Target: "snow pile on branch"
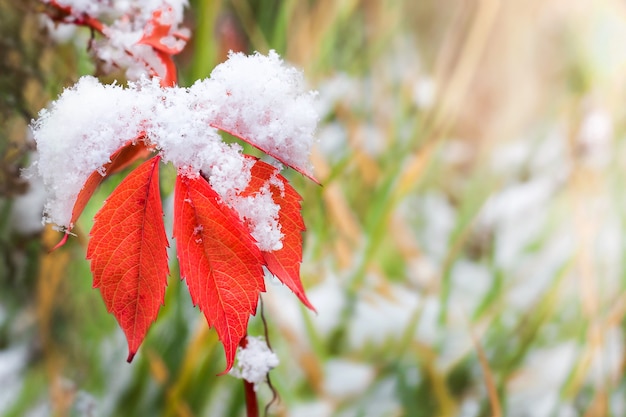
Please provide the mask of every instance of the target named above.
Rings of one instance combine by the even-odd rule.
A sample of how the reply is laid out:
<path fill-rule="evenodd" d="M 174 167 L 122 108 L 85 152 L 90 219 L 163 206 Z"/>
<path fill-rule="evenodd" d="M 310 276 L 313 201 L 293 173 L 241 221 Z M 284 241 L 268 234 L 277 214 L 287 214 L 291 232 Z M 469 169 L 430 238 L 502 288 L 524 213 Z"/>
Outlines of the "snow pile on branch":
<path fill-rule="evenodd" d="M 257 337 L 251 337 L 247 336 L 247 345 L 243 348 L 239 347 L 237 355 L 237 362 L 229 373 L 235 377 L 244 379 L 249 382 L 254 384 L 255 391 L 261 382 L 265 381 L 268 372 L 279 364 L 279 360 L 275 353 L 271 351 L 263 338 Z"/>
<path fill-rule="evenodd" d="M 251 197 L 240 196 L 250 181 L 250 170 L 255 162 L 242 154 L 242 146 L 223 142 L 218 129 L 231 132 L 300 172 L 310 176 L 309 155 L 318 118 L 314 108 L 315 93 L 306 91 L 301 73 L 285 64 L 273 50 L 268 56 L 231 54 L 229 60 L 215 68 L 210 78 L 196 83 L 189 88 L 159 86 L 159 79 L 150 80 L 143 78 L 125 88 L 119 85 L 103 85 L 94 77 L 82 77 L 74 87 L 68 89 L 47 109 L 42 110 L 32 127 L 39 154 L 35 167 L 44 182 L 48 197 L 45 209 L 45 222 L 53 223 L 66 230 L 71 229 L 72 207 L 90 173 L 102 169 L 114 152 L 130 141 L 142 140 L 159 151 L 164 162 L 171 162 L 185 175 L 194 176 L 202 174 L 225 202 L 256 227 L 253 235 L 263 250 L 275 250 L 281 247 L 282 236 L 277 219 L 279 208 L 273 201 L 270 194 L 261 190 Z"/>

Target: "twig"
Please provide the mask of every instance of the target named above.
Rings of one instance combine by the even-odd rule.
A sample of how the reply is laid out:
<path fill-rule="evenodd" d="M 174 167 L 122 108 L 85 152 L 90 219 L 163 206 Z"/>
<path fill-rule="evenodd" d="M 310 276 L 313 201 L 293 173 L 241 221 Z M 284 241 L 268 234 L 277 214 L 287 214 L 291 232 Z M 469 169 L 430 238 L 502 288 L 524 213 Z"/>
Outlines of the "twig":
<path fill-rule="evenodd" d="M 264 411 L 264 417 L 268 416 L 269 409 L 279 398 L 278 393 L 272 384 L 269 372 L 266 376 L 266 380 L 270 389 L 272 393 L 272 398 L 266 405 Z M 264 299 L 260 298 L 260 314 L 261 318 L 264 328 L 264 334 L 267 345 L 270 350 L 272 350 L 269 337 L 268 327 L 264 313 L 264 307 L 263 300 Z"/>

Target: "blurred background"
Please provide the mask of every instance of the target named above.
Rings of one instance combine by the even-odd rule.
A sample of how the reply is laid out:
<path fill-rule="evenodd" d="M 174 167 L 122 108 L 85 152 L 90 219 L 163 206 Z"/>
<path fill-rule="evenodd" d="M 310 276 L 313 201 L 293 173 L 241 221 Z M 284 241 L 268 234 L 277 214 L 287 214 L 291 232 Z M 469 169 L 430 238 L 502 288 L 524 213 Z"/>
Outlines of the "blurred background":
<path fill-rule="evenodd" d="M 302 197 L 306 230 L 302 279 L 318 315 L 304 309 L 292 293 L 270 280 L 262 300 L 271 344 L 282 362 L 270 375 L 279 396 L 267 415 L 304 417 L 355 416 L 626 416 L 625 344 L 626 288 L 626 198 L 623 192 L 626 173 L 626 3 L 615 0 L 436 0 L 424 1 L 396 0 L 192 0 L 187 19 L 193 38 L 178 59 L 181 86 L 207 76 L 230 50 L 267 52 L 271 48 L 303 70 L 311 88 L 319 91 L 320 127 L 312 160 L 322 188 L 293 173 L 287 173 Z M 85 250 L 91 218 L 121 176 L 107 181 L 80 219 L 77 235 L 63 249 L 48 253 L 61 235 L 40 225 L 41 185 L 19 178 L 34 148 L 27 126 L 41 108 L 82 75 L 100 73 L 87 52 L 88 31 L 56 29 L 52 37 L 41 24 L 38 1 L 0 0 L 0 416 L 243 416 L 244 411 L 242 382 L 230 376 L 215 376 L 224 369 L 223 349 L 180 283 L 174 262 L 164 307 L 132 364 L 126 364 L 126 341 L 92 285 Z M 258 390 L 262 408 L 273 398 L 269 387 Z M 250 325 L 251 335 L 264 334 L 259 316 Z M 161 186 L 165 195 L 172 194 L 166 168 Z"/>

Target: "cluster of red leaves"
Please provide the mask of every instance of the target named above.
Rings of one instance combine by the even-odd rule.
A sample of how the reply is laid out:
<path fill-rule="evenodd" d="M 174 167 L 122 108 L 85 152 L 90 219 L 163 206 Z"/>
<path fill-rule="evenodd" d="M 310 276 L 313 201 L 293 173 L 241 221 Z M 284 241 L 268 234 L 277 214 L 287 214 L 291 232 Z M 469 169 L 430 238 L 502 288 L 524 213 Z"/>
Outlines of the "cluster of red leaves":
<path fill-rule="evenodd" d="M 281 206 L 279 220 L 284 236 L 282 249 L 274 251 L 261 251 L 236 212 L 225 204 L 202 175 L 194 176 L 178 175 L 175 186 L 174 203 L 174 234 L 181 274 L 188 286 L 194 305 L 199 306 L 210 326 L 215 328 L 224 346 L 228 370 L 232 367 L 238 345 L 245 335 L 250 315 L 256 312 L 259 294 L 265 291 L 263 265 L 295 293 L 306 306 L 313 309 L 304 292 L 299 275 L 302 252 L 302 234 L 304 227 L 300 212 L 300 197 L 276 168 L 257 159 L 251 171 L 252 178 L 243 195 L 253 195 L 272 178 L 278 179 L 280 186 L 273 180 L 270 190 L 275 202 Z M 130 361 L 138 349 L 163 302 L 168 273 L 167 242 L 160 195 L 158 169 L 160 158 L 157 154 L 129 173 L 112 193 L 95 217 L 87 252 L 94 278 L 94 287 L 99 288 L 108 310 L 116 317 L 128 340 Z M 141 145 L 129 145 L 116 152 L 109 167 L 115 165 L 121 166 L 122 157 L 129 154 L 131 158 L 141 154 L 135 150 Z M 87 194 L 92 194 L 97 182 L 89 180 L 76 201 L 74 215 L 78 216 Z"/>
<path fill-rule="evenodd" d="M 171 13 L 171 7 L 165 4 L 162 9 L 158 9 L 153 12 L 152 18 L 145 26 L 143 30 L 143 37 L 136 43 L 147 45 L 151 47 L 161 62 L 164 68 L 156 68 L 146 62 L 143 62 L 149 69 L 152 76 L 159 77 L 162 86 L 174 86 L 177 81 L 176 68 L 172 56 L 182 52 L 182 47 L 176 47 L 168 46 L 160 41 L 169 34 L 178 40 L 188 41 L 188 37 L 183 33 L 177 32 L 170 33 L 172 25 L 161 23 L 161 16 L 166 13 Z M 49 4 L 50 8 L 48 15 L 53 21 L 61 23 L 87 27 L 103 36 L 107 36 L 108 29 L 106 25 L 96 18 L 85 14 L 78 15 L 74 13 L 71 7 L 62 5 L 55 0 L 50 0 Z M 131 51 L 125 51 L 129 56 L 133 55 Z"/>
<path fill-rule="evenodd" d="M 301 215 L 300 196 L 274 166 L 255 159 L 247 189 L 243 191 L 242 196 L 252 196 L 268 183 L 275 203 L 280 206 L 279 221 L 284 236 L 281 250 L 263 251 L 259 249 L 247 225 L 232 208 L 225 204 L 202 175 L 189 176 L 180 172 L 176 179 L 174 199 L 174 235 L 182 279 L 186 281 L 194 304 L 203 312 L 209 325 L 215 328 L 225 350 L 227 372 L 232 367 L 238 346 L 246 334 L 249 317 L 256 312 L 260 292 L 264 291 L 264 266 L 296 294 L 307 307 L 313 309 L 304 292 L 298 272 L 302 258 L 302 233 L 305 228 Z M 142 135 L 111 154 L 109 163 L 90 175 L 73 205 L 71 224 L 75 223 L 96 189 L 104 178 L 129 166 L 142 159 L 149 158 L 128 174 L 112 193 L 95 217 L 87 250 L 94 279 L 94 287 L 99 288 L 108 311 L 114 315 L 127 338 L 129 349 L 128 361 L 132 360 L 163 303 L 169 273 L 167 252 L 168 242 L 163 220 L 162 204 L 159 189 L 159 158 Z M 171 55 L 177 52 L 164 47 L 158 40 L 171 29 L 160 26 L 158 10 L 141 42 L 153 47 L 165 64 L 167 71 L 163 85 L 175 84 L 176 74 Z M 96 22 L 77 22 L 97 29 Z M 57 247 L 68 239 L 67 234 Z M 283 162 L 278 155 L 271 155 Z M 60 9 L 69 15 L 71 11 Z"/>

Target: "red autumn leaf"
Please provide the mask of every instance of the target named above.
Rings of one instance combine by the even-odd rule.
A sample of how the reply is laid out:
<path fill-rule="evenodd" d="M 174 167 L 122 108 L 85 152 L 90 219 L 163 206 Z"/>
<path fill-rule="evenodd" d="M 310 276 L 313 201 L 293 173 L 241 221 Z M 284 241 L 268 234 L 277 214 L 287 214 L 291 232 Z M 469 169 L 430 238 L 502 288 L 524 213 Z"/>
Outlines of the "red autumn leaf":
<path fill-rule="evenodd" d="M 245 196 L 256 194 L 273 176 L 276 182 L 270 182 L 270 191 L 275 203 L 280 206 L 279 217 L 279 223 L 284 236 L 282 241 L 283 247 L 279 250 L 269 252 L 262 250 L 262 255 L 268 269 L 284 284 L 293 291 L 306 306 L 315 312 L 315 309 L 306 297 L 300 278 L 300 266 L 302 259 L 302 232 L 306 229 L 301 213 L 301 197 L 283 176 L 279 174 L 277 168 L 258 159 L 251 170 L 251 179 L 246 190 L 241 194 Z"/>
<path fill-rule="evenodd" d="M 72 17 L 75 13 L 70 6 L 65 6 L 61 5 L 55 0 L 50 0 L 49 4 L 56 9 L 59 15 L 55 15 L 49 14 L 50 18 L 54 21 L 60 22 L 65 24 L 69 23 L 79 25 L 86 26 L 100 33 L 104 33 L 106 26 L 97 19 L 86 14 L 83 14 L 80 18 Z"/>
<path fill-rule="evenodd" d="M 158 168 L 160 157 L 157 156 L 145 162 L 129 174 L 112 193 L 101 210 L 96 214 L 87 251 L 87 258 L 91 260 L 91 269 L 94 277 L 93 286 L 99 288 L 108 311 L 114 315 L 126 335 L 129 348 L 128 362 L 131 361 L 163 303 L 165 290 L 167 284 L 168 264 L 166 249 L 168 245 L 163 223 L 163 215 L 159 191 Z"/>
<path fill-rule="evenodd" d="M 159 50 L 154 50 L 159 59 L 162 63 L 165 69 L 165 71 L 161 78 L 160 83 L 161 87 L 172 87 L 176 85 L 177 81 L 177 76 L 176 67 L 171 55 Z"/>
<path fill-rule="evenodd" d="M 154 75 L 158 75 L 161 79 L 161 86 L 166 87 L 170 87 L 176 85 L 177 79 L 176 67 L 174 62 L 172 56 L 181 52 L 182 46 L 175 43 L 167 43 L 179 40 L 187 40 L 187 37 L 178 32 L 170 33 L 172 25 L 168 23 L 162 23 L 164 19 L 163 14 L 169 14 L 173 13 L 171 5 L 164 9 L 159 9 L 153 12 L 151 20 L 147 23 L 142 37 L 137 43 L 151 46 L 164 67 L 164 71 L 162 74 L 154 68 L 152 68 Z M 164 20 L 167 22 L 167 16 Z"/>
<path fill-rule="evenodd" d="M 170 33 L 172 25 L 167 23 L 162 23 L 163 17 L 162 19 L 163 13 L 170 14 L 174 12 L 171 6 L 166 6 L 166 9 L 159 9 L 154 11 L 150 20 L 144 29 L 143 37 L 137 42 L 140 44 L 145 44 L 151 46 L 156 51 L 160 51 L 167 55 L 174 55 L 180 53 L 182 49 L 178 46 L 170 46 L 166 43 L 162 40 L 171 36 L 175 39 L 180 39 L 187 40 L 187 38 L 179 33 L 175 32 L 171 34 Z"/>
<path fill-rule="evenodd" d="M 151 150 L 143 141 L 135 141 L 135 143 L 129 142 L 115 152 L 110 157 L 110 162 L 102 167 L 103 176 L 99 171 L 94 171 L 88 178 L 78 195 L 73 207 L 70 223 L 72 228 L 97 188 L 105 178 L 112 174 L 120 171 L 140 159 L 148 156 Z M 52 250 L 54 250 L 66 243 L 70 230 L 69 228 L 63 238 Z"/>
<path fill-rule="evenodd" d="M 269 149 L 265 148 L 254 142 L 247 139 L 245 135 L 235 130 L 231 129 L 227 129 L 220 125 L 215 123 L 211 123 L 210 126 L 223 131 L 251 145 L 284 164 L 310 179 L 320 186 L 320 183 L 312 174 L 299 167 L 293 165 L 285 161 L 278 153 L 274 152 Z"/>
<path fill-rule="evenodd" d="M 203 177 L 190 178 L 178 174 L 175 187 L 174 218 L 174 234 L 177 244 L 177 253 L 182 278 L 186 280 L 194 305 L 198 305 L 205 316 L 209 326 L 214 327 L 224 347 L 227 365 L 225 372 L 231 369 L 239 343 L 246 333 L 249 317 L 256 312 L 259 293 L 265 290 L 262 267 L 263 258 L 250 233 L 233 210 L 220 202 L 220 198 Z"/>
<path fill-rule="evenodd" d="M 73 208 L 72 213 L 71 223 L 74 224 L 86 206 L 87 203 L 97 188 L 104 179 L 110 175 L 120 171 L 129 166 L 137 160 L 148 156 L 151 150 L 143 141 L 138 141 L 134 143 L 130 142 L 126 144 L 111 155 L 109 163 L 105 164 L 102 168 L 103 175 L 98 171 L 94 171 L 86 181 L 78 196 Z"/>

